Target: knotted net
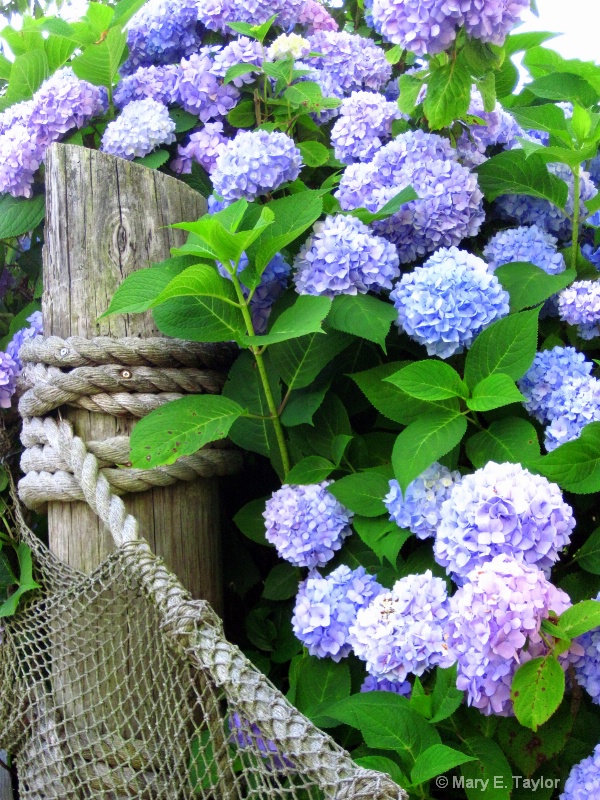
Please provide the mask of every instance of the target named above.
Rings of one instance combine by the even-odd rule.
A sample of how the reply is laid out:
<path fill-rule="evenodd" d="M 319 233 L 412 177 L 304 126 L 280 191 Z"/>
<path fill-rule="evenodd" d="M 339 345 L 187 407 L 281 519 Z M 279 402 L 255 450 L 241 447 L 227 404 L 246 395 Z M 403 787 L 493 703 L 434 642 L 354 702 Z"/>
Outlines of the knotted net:
<path fill-rule="evenodd" d="M 59 415 L 43 417 L 64 403 L 139 416 L 184 391 L 219 390 L 219 377 L 184 362 L 202 354 L 181 343 L 181 362 L 173 362 L 175 341 L 50 339 L 29 342 L 23 350 L 25 393 L 21 399 L 25 475 L 19 486 L 21 498 L 32 507 L 50 500 L 85 500 L 112 534 L 117 550 L 88 576 L 57 560 L 28 528 L 17 505 L 18 537 L 32 549 L 35 577 L 42 587 L 5 626 L 0 654 L 0 746 L 14 755 L 22 800 L 93 798 L 156 800 L 243 798 L 317 800 L 402 800 L 407 796 L 385 775 L 357 767 L 344 750 L 297 711 L 260 671 L 224 636 L 222 623 L 206 601 L 193 600 L 138 533 L 137 521 L 127 511 L 118 494 L 204 474 L 224 474 L 236 468 L 240 455 L 230 448 L 209 448 L 169 468 L 147 471 L 119 469 L 129 446 L 125 439 L 85 443 Z M 180 363 L 179 375 L 166 376 L 165 364 Z"/>

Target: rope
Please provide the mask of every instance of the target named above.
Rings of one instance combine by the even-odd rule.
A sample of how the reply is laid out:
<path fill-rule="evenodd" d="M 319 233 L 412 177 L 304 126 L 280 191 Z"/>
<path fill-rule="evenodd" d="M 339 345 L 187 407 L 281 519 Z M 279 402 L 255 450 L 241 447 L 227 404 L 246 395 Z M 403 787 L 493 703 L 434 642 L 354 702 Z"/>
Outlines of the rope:
<path fill-rule="evenodd" d="M 19 483 L 19 496 L 28 507 L 39 508 L 51 501 L 90 501 L 75 469 L 72 450 L 82 459 L 80 444 L 70 425 L 43 416 L 65 405 L 118 417 L 141 418 L 164 404 L 189 394 L 220 393 L 225 379 L 224 373 L 211 368 L 230 363 L 234 352 L 231 346 L 215 346 L 164 339 L 112 339 L 104 337 L 88 340 L 81 338 L 39 337 L 26 343 L 20 352 L 24 367 L 20 379 L 21 396 L 19 410 L 23 418 L 22 441 L 26 449 L 20 462 L 25 476 Z M 172 485 L 177 482 L 232 474 L 241 468 L 241 453 L 223 441 L 180 459 L 172 465 L 145 470 L 131 468 L 129 461 L 129 436 L 119 436 L 100 442 L 90 442 L 84 445 L 86 453 L 94 457 L 95 468 L 116 495 Z M 211 365 L 210 369 L 198 368 L 198 362 Z M 121 363 L 110 363 L 117 356 Z"/>

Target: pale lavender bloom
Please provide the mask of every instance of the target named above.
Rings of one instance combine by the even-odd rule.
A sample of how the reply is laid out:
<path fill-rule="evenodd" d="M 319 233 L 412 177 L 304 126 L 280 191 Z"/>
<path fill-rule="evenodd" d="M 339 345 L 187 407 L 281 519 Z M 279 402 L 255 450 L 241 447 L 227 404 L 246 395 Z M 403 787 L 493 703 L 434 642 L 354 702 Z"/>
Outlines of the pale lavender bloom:
<path fill-rule="evenodd" d="M 588 280 L 575 282 L 560 292 L 558 296 L 559 317 L 570 325 L 577 325 L 580 338 L 587 340 L 600 336 L 600 283 Z"/>
<path fill-rule="evenodd" d="M 355 161 L 363 161 L 372 159 L 376 152 L 392 134 L 392 122 L 400 116 L 397 103 L 387 101 L 383 95 L 371 92 L 358 91 L 353 93 L 343 101 L 339 109 L 339 117 L 331 132 L 331 141 L 335 149 L 335 157 L 344 163 L 349 164 Z"/>
<path fill-rule="evenodd" d="M 444 50 L 456 39 L 456 28 L 462 24 L 461 6 L 449 0 L 373 0 L 370 4 L 373 28 L 385 38 L 418 55 L 435 54 Z"/>
<path fill-rule="evenodd" d="M 561 388 L 564 381 L 573 378 L 588 378 L 594 366 L 592 362 L 586 361 L 584 354 L 577 351 L 571 347 L 557 347 L 537 353 L 529 370 L 518 382 L 519 388 L 526 400 L 524 405 L 528 412 L 542 423 L 546 422 L 560 415 L 562 410 L 561 405 L 557 403 L 557 394 Z"/>
<path fill-rule="evenodd" d="M 14 197 L 24 196 L 28 198 L 32 196 L 32 188 L 35 174 L 43 160 L 45 153 L 45 147 L 39 144 L 24 124 L 16 124 L 0 136 L 0 193 L 8 193 Z"/>
<path fill-rule="evenodd" d="M 574 766 L 571 771 L 565 784 L 563 793 L 560 796 L 559 800 L 596 800 L 600 795 L 600 744 L 598 744 L 591 755 Z"/>
<path fill-rule="evenodd" d="M 467 114 L 475 116 L 484 124 L 471 123 L 457 141 L 458 154 L 462 161 L 470 166 L 475 166 L 485 160 L 485 154 L 488 147 L 499 145 L 510 147 L 516 143 L 517 137 L 523 135 L 523 131 L 513 117 L 497 102 L 492 112 L 485 112 L 483 99 L 478 89 L 474 86 L 471 91 L 471 102 Z"/>
<path fill-rule="evenodd" d="M 524 13 L 530 6 L 530 0 L 470 0 L 465 9 L 465 18 L 464 22 L 466 30 L 471 38 L 501 46 L 503 45 L 506 37 L 520 20 Z"/>
<path fill-rule="evenodd" d="M 211 72 L 218 77 L 224 78 L 229 68 L 235 65 L 243 63 L 248 64 L 253 64 L 258 67 L 262 64 L 263 58 L 263 49 L 261 44 L 257 41 L 241 36 L 224 47 L 215 54 L 213 66 Z M 248 83 L 252 83 L 255 78 L 255 72 L 250 72 L 235 78 L 232 82 L 235 86 L 239 88 Z"/>
<path fill-rule="evenodd" d="M 590 423 L 600 421 L 600 380 L 592 377 L 565 377 L 559 390 L 554 394 L 552 408 L 546 410 L 550 423 L 546 429 L 545 446 L 548 451 L 553 450 L 560 445 L 578 438 L 585 427 Z"/>
<path fill-rule="evenodd" d="M 213 72 L 213 62 L 207 50 L 201 53 L 192 55 L 188 58 L 181 61 L 181 74 L 178 93 L 178 101 L 186 111 L 199 116 L 202 122 L 225 117 L 237 103 L 240 95 L 236 88 L 229 84 L 224 84 Z"/>
<path fill-rule="evenodd" d="M 562 273 L 566 268 L 564 257 L 557 249 L 558 242 L 556 238 L 535 224 L 534 225 L 508 229 L 501 231 L 493 236 L 483 250 L 483 254 L 489 264 L 490 269 L 494 271 L 497 267 L 514 262 L 530 262 L 552 275 Z"/>
<path fill-rule="evenodd" d="M 304 4 L 300 12 L 298 21 L 304 28 L 306 33 L 309 35 L 322 31 L 338 31 L 339 26 L 336 21 L 318 0 L 305 0 Z"/>
<path fill-rule="evenodd" d="M 400 275 L 398 256 L 395 249 L 388 241 L 372 234 L 368 227 L 356 218 L 338 214 L 315 224 L 312 234 L 299 252 L 294 265 L 296 272 L 294 279 L 298 293 L 332 297 L 342 294 L 355 295 L 392 288 L 392 280 Z"/>
<path fill-rule="evenodd" d="M 386 679 L 378 679 L 374 676 L 368 675 L 361 686 L 360 692 L 383 691 L 388 691 L 402 696 L 409 697 L 411 693 L 412 689 L 410 682 L 406 681 L 393 681 Z"/>
<path fill-rule="evenodd" d="M 408 529 L 420 539 L 431 537 L 435 536 L 441 517 L 441 505 L 449 496 L 455 483 L 461 480 L 461 474 L 457 471 L 451 471 L 446 467 L 436 462 L 425 470 L 421 475 L 409 484 L 404 497 L 397 480 L 393 479 L 389 482 L 390 490 L 384 501 L 390 517 L 400 528 Z"/>
<path fill-rule="evenodd" d="M 600 627 L 588 631 L 576 639 L 577 643 L 583 648 L 583 654 L 573 663 L 577 683 L 586 690 L 592 699 L 593 703 L 600 704 Z M 595 599 L 600 602 L 600 592 Z"/>
<path fill-rule="evenodd" d="M 7 352 L 0 352 L 0 407 L 5 409 L 10 408 L 12 397 L 16 389 L 16 379 L 20 371 L 19 366 Z"/>
<path fill-rule="evenodd" d="M 351 648 L 349 641 L 349 628 L 354 623 L 358 611 L 366 606 L 379 594 L 384 590 L 374 577 L 367 574 L 362 566 L 351 572 L 349 567 L 341 565 L 327 577 L 323 577 L 315 570 L 300 584 L 295 604 L 292 626 L 296 637 L 307 647 L 309 654 L 321 658 L 329 657 L 336 662 L 349 655 Z"/>
<path fill-rule="evenodd" d="M 275 546 L 280 557 L 285 559 L 296 566 L 316 567 L 327 563 L 341 547 L 345 538 L 351 534 L 350 524 L 354 514 L 344 507 L 327 489 L 332 481 L 325 481 L 319 484 L 297 486 L 285 484 L 268 500 L 264 514 L 266 529 L 266 539 Z"/>
<path fill-rule="evenodd" d="M 4 112 L 0 113 L 0 135 L 4 134 L 15 125 L 27 125 L 34 105 L 33 99 L 14 104 L 6 109 Z"/>
<path fill-rule="evenodd" d="M 22 328 L 16 332 L 7 346 L 7 355 L 12 359 L 16 366 L 16 374 L 20 375 L 22 368 L 22 363 L 19 354 L 21 348 L 25 342 L 35 338 L 43 334 L 43 321 L 41 311 L 34 311 L 26 320 L 30 326 Z"/>
<path fill-rule="evenodd" d="M 404 274 L 389 296 L 398 311 L 397 326 L 413 339 L 427 348 L 427 353 L 445 359 L 470 347 L 476 336 L 493 322 L 509 314 L 509 296 L 482 260 L 465 251 L 454 248 L 440 249 L 421 267 L 417 267 L 412 273 Z"/>
<path fill-rule="evenodd" d="M 105 152 L 130 160 L 147 155 L 159 145 L 164 144 L 170 144 L 175 141 L 175 121 L 170 117 L 166 106 L 149 98 L 131 102 L 126 106 L 118 117 L 108 125 L 103 135 L 101 149 Z"/>
<path fill-rule="evenodd" d="M 172 63 L 198 50 L 201 42 L 198 23 L 198 9 L 195 0 L 148 0 L 132 18 L 128 25 L 127 38 L 129 57 L 126 63 L 121 69 L 122 74 L 129 74 L 141 66 L 148 66 Z"/>
<path fill-rule="evenodd" d="M 307 59 L 308 65 L 328 73 L 344 94 L 363 89 L 378 91 L 388 82 L 391 76 L 391 66 L 386 60 L 384 51 L 371 40 L 355 34 L 333 31 L 319 31 L 309 37 L 312 50 L 320 55 Z"/>
<path fill-rule="evenodd" d="M 474 569 L 502 554 L 519 562 L 535 566 L 548 574 L 563 549 L 569 545 L 571 533 L 575 526 L 572 509 L 564 500 L 559 486 L 517 464 L 500 464 L 490 461 L 486 466 L 465 477 L 453 487 L 449 498 L 441 505 L 441 518 L 434 545 L 434 556 L 460 586 Z"/>
<path fill-rule="evenodd" d="M 206 123 L 202 130 L 191 133 L 186 145 L 178 145 L 178 157 L 169 164 L 175 173 L 186 174 L 191 173 L 193 160 L 197 162 L 209 173 L 214 169 L 219 155 L 229 140 L 222 134 L 223 126 L 221 122 Z"/>
<path fill-rule="evenodd" d="M 299 21 L 305 0 L 197 0 L 199 18 L 208 29 L 225 33 L 230 31 L 228 24 L 236 22 L 246 22 L 255 25 L 260 25 L 267 21 L 272 15 L 277 15 L 276 25 L 286 28 L 294 25 Z"/>
<path fill-rule="evenodd" d="M 176 103 L 178 99 L 178 89 L 181 71 L 178 64 L 159 66 L 139 67 L 135 72 L 121 80 L 116 87 L 113 98 L 116 107 L 121 108 L 134 100 L 140 100 L 146 98 L 150 98 L 165 105 L 171 105 Z"/>

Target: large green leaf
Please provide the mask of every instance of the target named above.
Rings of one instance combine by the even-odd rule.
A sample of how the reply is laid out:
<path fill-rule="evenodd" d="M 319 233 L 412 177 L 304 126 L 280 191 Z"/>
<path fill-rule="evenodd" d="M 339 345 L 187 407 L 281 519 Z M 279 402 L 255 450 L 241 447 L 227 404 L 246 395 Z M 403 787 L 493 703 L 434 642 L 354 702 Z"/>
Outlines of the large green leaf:
<path fill-rule="evenodd" d="M 329 313 L 332 301 L 329 297 L 319 296 L 301 295 L 296 300 L 294 304 L 279 315 L 270 329 L 267 333 L 259 336 L 238 336 L 239 343 L 246 345 L 261 346 L 277 343 L 322 331 L 322 322 Z"/>
<path fill-rule="evenodd" d="M 461 58 L 452 58 L 449 63 L 434 70 L 429 78 L 427 86 L 427 92 L 424 102 L 424 111 L 431 129 L 437 130 L 451 125 L 453 121 L 462 117 L 467 113 L 470 101 L 470 94 L 472 79 L 470 71 Z"/>
<path fill-rule="evenodd" d="M 523 664 L 516 672 L 511 685 L 511 698 L 513 702 L 515 716 L 521 724 L 535 731 L 552 716 L 559 706 L 563 697 L 565 688 L 565 674 L 556 657 L 550 656 L 536 658 Z"/>
<path fill-rule="evenodd" d="M 485 786 L 485 800 L 510 800 L 513 785 L 512 772 L 510 765 L 502 750 L 496 742 L 486 737 L 469 737 L 464 740 L 465 750 L 478 760 L 463 765 L 461 769 L 462 775 L 465 779 L 465 790 L 468 800 L 482 800 L 482 793 L 481 786 Z"/>
<path fill-rule="evenodd" d="M 477 760 L 474 756 L 466 754 L 442 744 L 435 744 L 420 754 L 416 760 L 413 768 L 411 772 L 411 780 L 414 785 L 419 785 L 460 765 Z"/>
<path fill-rule="evenodd" d="M 566 72 L 559 72 L 540 77 L 527 84 L 527 89 L 538 97 L 556 101 L 568 101 L 577 103 L 586 108 L 595 105 L 600 96 L 595 88 L 583 77 Z"/>
<path fill-rule="evenodd" d="M 563 109 L 553 103 L 549 103 L 536 106 L 524 106 L 511 109 L 511 114 L 524 129 L 533 129 L 553 133 L 559 131 L 567 132 L 565 113 Z"/>
<path fill-rule="evenodd" d="M 74 72 L 80 79 L 88 81 L 96 85 L 111 87 L 119 68 L 126 44 L 127 34 L 116 27 L 112 27 L 102 41 L 88 45 L 82 54 L 74 59 L 71 63 Z"/>
<path fill-rule="evenodd" d="M 454 397 L 467 398 L 469 393 L 468 389 L 456 371 L 449 365 L 441 361 L 430 360 L 413 363 L 405 367 L 384 380 L 393 384 L 412 397 L 423 400 L 442 400 Z"/>
<path fill-rule="evenodd" d="M 593 600 L 586 600 L 572 606 L 561 614 L 558 624 L 562 632 L 572 639 L 596 628 L 600 627 L 600 602 Z"/>
<path fill-rule="evenodd" d="M 551 480 L 557 482 L 563 489 L 579 494 L 587 494 L 600 491 L 600 422 L 593 422 L 583 429 L 578 439 L 563 444 L 545 456 L 536 463 L 536 469 Z"/>
<path fill-rule="evenodd" d="M 6 93 L 0 100 L 0 112 L 15 103 L 30 99 L 49 74 L 48 60 L 44 50 L 36 49 L 17 56 L 13 62 L 10 74 L 10 79 Z"/>
<path fill-rule="evenodd" d="M 524 194 L 547 200 L 563 210 L 567 201 L 568 191 L 567 184 L 557 177 L 549 172 L 544 162 L 540 157 L 533 155 L 528 158 L 523 151 L 518 149 L 504 152 L 491 158 L 476 168 L 479 184 L 487 200 L 491 201 L 504 194 Z"/>
<path fill-rule="evenodd" d="M 44 218 L 45 208 L 44 195 L 37 195 L 31 199 L 17 198 L 5 194 L 0 196 L 0 239 L 9 239 L 32 231 Z"/>
<path fill-rule="evenodd" d="M 385 341 L 390 329 L 391 325 L 397 318 L 397 312 L 393 305 L 368 295 L 357 294 L 359 295 L 340 295 L 335 298 L 328 319 L 328 324 L 333 328 L 368 340 L 380 345 L 385 350 Z"/>
<path fill-rule="evenodd" d="M 344 477 L 329 486 L 329 491 L 346 507 L 356 513 L 366 517 L 374 517 L 385 513 L 386 509 L 383 499 L 389 490 L 389 484 L 385 476 L 376 471 L 367 471 L 359 473 L 355 473 Z"/>
<path fill-rule="evenodd" d="M 297 680 L 295 699 L 295 706 L 320 726 L 328 726 L 337 724 L 335 719 L 328 718 L 328 708 L 338 701 L 342 701 L 350 695 L 351 685 L 350 671 L 347 661 L 342 661 L 337 663 L 330 659 L 304 658 L 301 662 L 296 676 Z"/>
<path fill-rule="evenodd" d="M 526 400 L 516 386 L 513 380 L 509 376 L 502 373 L 494 373 L 481 381 L 473 387 L 472 397 L 466 400 L 468 408 L 474 411 L 488 411 L 518 402 Z"/>
<path fill-rule="evenodd" d="M 535 306 L 565 288 L 577 279 L 576 271 L 570 269 L 552 276 L 533 264 L 526 262 L 514 262 L 500 266 L 495 271 L 495 275 L 510 295 L 510 305 L 512 311 L 518 311 Z"/>
<path fill-rule="evenodd" d="M 178 256 L 146 269 L 139 270 L 126 277 L 117 289 L 111 300 L 109 307 L 102 317 L 108 316 L 116 313 L 138 313 L 148 310 L 157 298 L 175 277 L 195 263 L 196 259 L 189 256 Z"/>
<path fill-rule="evenodd" d="M 489 428 L 474 435 L 467 441 L 466 448 L 467 454 L 473 465 L 477 468 L 481 468 L 489 461 L 500 463 L 505 462 L 530 466 L 540 460 L 540 447 L 536 431 L 532 424 L 525 420 L 518 417 L 509 417 L 490 424 Z"/>
<path fill-rule="evenodd" d="M 583 545 L 576 553 L 574 557 L 582 568 L 588 572 L 596 575 L 600 575 L 600 528 L 596 528 L 590 536 L 586 540 Z"/>
<path fill-rule="evenodd" d="M 312 333 L 276 344 L 269 348 L 270 355 L 283 380 L 290 389 L 299 389 L 309 386 L 323 369 L 352 342 L 352 338 L 347 334 L 337 331 L 327 331 L 325 337 L 319 332 Z"/>

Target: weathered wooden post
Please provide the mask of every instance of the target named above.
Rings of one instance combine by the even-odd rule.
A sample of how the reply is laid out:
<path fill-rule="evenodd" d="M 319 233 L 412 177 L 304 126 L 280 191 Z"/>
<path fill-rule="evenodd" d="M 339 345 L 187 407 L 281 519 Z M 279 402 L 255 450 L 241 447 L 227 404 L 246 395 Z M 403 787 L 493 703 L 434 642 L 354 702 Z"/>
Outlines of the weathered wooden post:
<path fill-rule="evenodd" d="M 51 147 L 46 158 L 46 186 L 47 208 L 44 259 L 43 319 L 45 335 L 78 336 L 150 337 L 159 335 L 150 313 L 128 316 L 114 316 L 98 321 L 122 280 L 135 271 L 170 257 L 170 248 L 184 243 L 186 232 L 167 227 L 173 223 L 197 219 L 207 208 L 202 197 L 178 180 L 116 157 L 77 146 L 56 144 Z M 124 497 L 129 511 L 138 518 L 142 534 L 193 595 L 209 600 L 215 609 L 220 611 L 222 586 L 219 538 L 219 499 L 216 479 L 199 479 Z M 49 540 L 51 551 L 70 565 L 89 574 L 113 549 L 113 542 L 97 518 L 83 502 L 49 503 Z M 101 440 L 130 432 L 135 421 L 71 408 L 64 414 L 84 440 Z"/>

